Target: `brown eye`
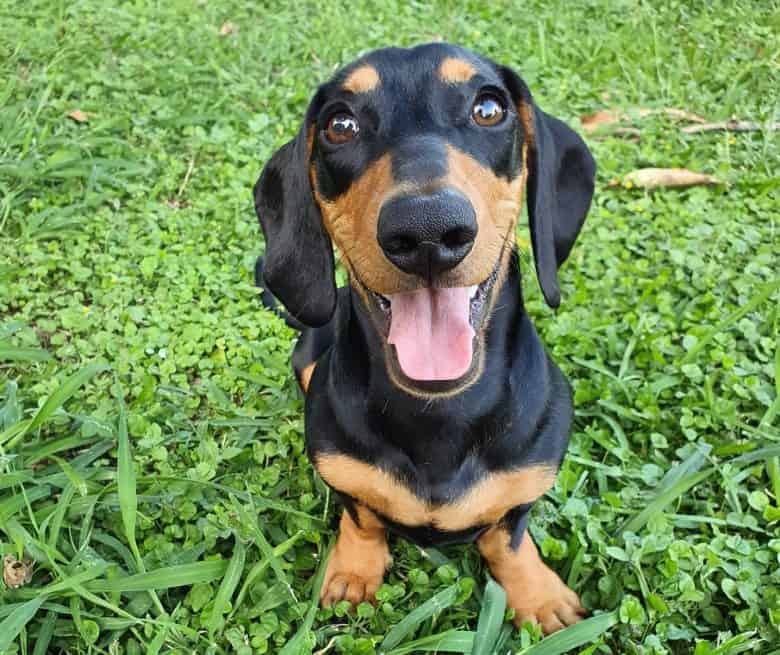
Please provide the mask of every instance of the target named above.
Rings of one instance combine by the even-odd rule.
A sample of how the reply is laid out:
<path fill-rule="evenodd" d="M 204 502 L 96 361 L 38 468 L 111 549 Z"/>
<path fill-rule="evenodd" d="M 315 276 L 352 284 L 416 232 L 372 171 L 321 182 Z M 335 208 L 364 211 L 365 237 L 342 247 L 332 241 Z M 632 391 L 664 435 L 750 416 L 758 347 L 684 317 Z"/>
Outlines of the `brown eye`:
<path fill-rule="evenodd" d="M 359 133 L 359 125 L 357 119 L 350 114 L 344 113 L 337 113 L 329 119 L 325 130 L 325 134 L 328 141 L 333 144 L 337 145 L 345 143 L 353 139 Z"/>
<path fill-rule="evenodd" d="M 481 126 L 492 126 L 496 125 L 502 121 L 506 113 L 506 109 L 502 101 L 495 95 L 486 93 L 479 96 L 474 104 L 472 108 L 472 116 L 475 122 Z"/>

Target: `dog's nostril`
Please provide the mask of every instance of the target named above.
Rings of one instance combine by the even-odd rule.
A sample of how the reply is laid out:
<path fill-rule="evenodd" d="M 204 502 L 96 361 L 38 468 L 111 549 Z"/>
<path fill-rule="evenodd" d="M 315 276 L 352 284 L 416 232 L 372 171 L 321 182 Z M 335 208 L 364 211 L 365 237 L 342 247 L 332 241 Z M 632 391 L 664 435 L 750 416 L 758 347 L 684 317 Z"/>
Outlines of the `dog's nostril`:
<path fill-rule="evenodd" d="M 475 236 L 474 232 L 472 229 L 465 227 L 460 227 L 449 230 L 442 235 L 441 240 L 444 246 L 451 249 L 454 249 L 470 243 L 474 240 Z"/>
<path fill-rule="evenodd" d="M 399 235 L 389 240 L 388 240 L 385 246 L 386 250 L 395 254 L 403 254 L 412 252 L 417 248 L 418 244 L 417 240 L 412 237 L 405 235 Z"/>

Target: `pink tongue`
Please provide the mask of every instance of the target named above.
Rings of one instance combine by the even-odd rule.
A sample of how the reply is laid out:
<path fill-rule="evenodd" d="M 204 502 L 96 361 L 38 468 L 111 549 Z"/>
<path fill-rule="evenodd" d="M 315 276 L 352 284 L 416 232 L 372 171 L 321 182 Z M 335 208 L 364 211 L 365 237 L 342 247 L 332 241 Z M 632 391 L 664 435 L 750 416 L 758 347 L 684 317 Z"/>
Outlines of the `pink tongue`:
<path fill-rule="evenodd" d="M 397 293 L 389 296 L 391 304 L 391 322 L 388 341 L 395 346 L 401 368 L 406 376 L 415 380 L 452 380 L 462 377 L 470 368 L 472 357 L 472 340 L 475 332 L 469 322 L 470 306 L 470 289 L 466 287 L 453 288 L 425 288 L 410 292 Z"/>

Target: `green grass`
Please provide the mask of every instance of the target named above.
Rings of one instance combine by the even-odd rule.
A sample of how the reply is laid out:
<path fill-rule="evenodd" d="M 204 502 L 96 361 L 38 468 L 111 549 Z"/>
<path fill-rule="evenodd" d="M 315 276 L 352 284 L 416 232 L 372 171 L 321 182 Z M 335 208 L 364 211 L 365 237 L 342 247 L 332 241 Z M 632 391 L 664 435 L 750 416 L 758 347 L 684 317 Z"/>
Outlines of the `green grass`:
<path fill-rule="evenodd" d="M 544 108 L 578 127 L 578 117 L 602 108 L 677 107 L 720 121 L 732 117 L 764 123 L 780 120 L 780 6 L 772 0 L 656 3 L 622 0 L 427 3 L 219 2 L 48 2 L 0 3 L 0 446 L 0 552 L 35 561 L 32 582 L 15 590 L 0 585 L 0 653 L 371 653 L 384 642 L 390 653 L 470 651 L 479 634 L 478 652 L 734 655 L 780 650 L 780 221 L 780 137 L 777 132 L 684 135 L 663 112 L 636 119 L 640 142 L 610 136 L 588 138 L 600 167 L 596 200 L 584 233 L 562 273 L 564 303 L 555 315 L 544 307 L 526 253 L 523 259 L 528 306 L 551 352 L 573 381 L 578 409 L 572 445 L 556 486 L 534 510 L 532 530 L 545 556 L 597 614 L 589 621 L 548 640 L 500 624 L 503 602 L 471 547 L 425 552 L 399 539 L 391 544 L 396 563 L 375 607 L 316 609 L 316 575 L 334 533 L 334 504 L 303 453 L 301 401 L 288 367 L 293 332 L 260 308 L 250 271 L 262 244 L 252 207 L 251 187 L 268 155 L 294 133 L 316 83 L 366 49 L 446 38 L 518 68 Z M 606 185 L 643 166 L 681 166 L 718 176 L 723 186 L 648 193 Z M 65 118 L 75 108 L 91 116 L 84 125 Z M 225 20 L 238 29 L 220 37 Z"/>

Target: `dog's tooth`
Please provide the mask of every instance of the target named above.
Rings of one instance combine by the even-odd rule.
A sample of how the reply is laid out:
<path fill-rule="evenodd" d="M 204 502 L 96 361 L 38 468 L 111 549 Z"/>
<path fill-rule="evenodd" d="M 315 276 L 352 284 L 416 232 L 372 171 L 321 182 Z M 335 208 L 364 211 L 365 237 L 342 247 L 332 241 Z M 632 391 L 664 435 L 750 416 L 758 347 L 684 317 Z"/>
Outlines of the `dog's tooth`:
<path fill-rule="evenodd" d="M 478 285 L 474 285 L 469 287 L 468 288 L 469 294 L 469 298 L 472 299 L 474 298 L 479 288 L 479 286 Z"/>

